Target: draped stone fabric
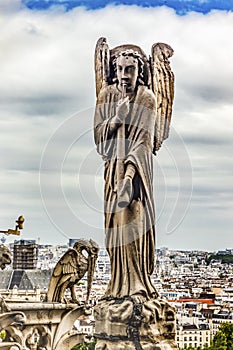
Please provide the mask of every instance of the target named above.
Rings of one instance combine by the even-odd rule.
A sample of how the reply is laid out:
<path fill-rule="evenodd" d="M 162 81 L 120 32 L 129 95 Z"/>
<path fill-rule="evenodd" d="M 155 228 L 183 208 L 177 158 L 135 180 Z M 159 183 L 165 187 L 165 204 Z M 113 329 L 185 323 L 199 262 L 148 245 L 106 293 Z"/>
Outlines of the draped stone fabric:
<path fill-rule="evenodd" d="M 117 181 L 117 169 L 118 165 L 117 154 L 117 143 L 122 142 L 117 136 L 120 126 L 114 123 L 117 103 L 121 98 L 122 94 L 115 85 L 110 85 L 101 89 L 98 97 L 95 114 L 94 134 L 98 152 L 103 158 L 105 162 L 105 221 L 106 245 L 110 258 L 112 275 L 105 297 L 122 298 L 126 296 L 148 298 L 156 295 L 156 291 L 151 282 L 150 277 L 154 268 L 155 235 L 154 226 L 153 175 L 152 154 L 156 113 L 156 102 L 154 94 L 147 87 L 139 85 L 130 100 L 130 111 L 124 122 L 125 148 L 124 166 L 125 170 L 129 163 L 133 164 L 136 170 L 133 180 L 133 198 L 129 206 L 119 209 L 117 198 L 119 191 L 119 185 Z"/>

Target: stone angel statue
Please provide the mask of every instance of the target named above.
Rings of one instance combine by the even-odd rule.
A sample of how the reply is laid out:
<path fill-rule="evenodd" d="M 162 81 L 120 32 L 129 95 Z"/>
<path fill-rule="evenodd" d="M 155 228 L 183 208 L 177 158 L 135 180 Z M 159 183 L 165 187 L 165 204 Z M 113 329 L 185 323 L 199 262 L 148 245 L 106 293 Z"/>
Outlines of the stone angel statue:
<path fill-rule="evenodd" d="M 58 302 L 62 303 L 66 301 L 64 295 L 67 288 L 70 289 L 72 302 L 79 304 L 80 303 L 76 296 L 75 289 L 75 285 L 88 271 L 88 281 L 87 290 L 86 305 L 89 300 L 91 287 L 94 274 L 94 271 L 99 249 L 98 245 L 92 240 L 86 240 L 80 239 L 74 244 L 73 248 L 68 249 L 66 253 L 62 256 L 56 265 L 53 271 L 48 290 L 47 295 L 47 302 Z M 88 254 L 88 258 L 83 253 L 85 250 Z"/>
<path fill-rule="evenodd" d="M 97 98 L 94 125 L 94 135 L 97 151 L 102 157 L 105 162 L 105 221 L 106 247 L 110 256 L 112 276 L 104 298 L 124 298 L 129 296 L 139 302 L 152 297 L 156 297 L 157 293 L 149 278 L 154 269 L 155 235 L 155 219 L 153 193 L 153 172 L 152 155 L 158 151 L 169 132 L 174 94 L 174 75 L 170 66 L 169 59 L 173 54 L 173 50 L 169 45 L 162 43 L 153 44 L 150 58 L 148 58 L 139 46 L 130 44 L 118 46 L 110 50 L 105 38 L 100 38 L 97 43 L 95 53 L 96 93 Z"/>

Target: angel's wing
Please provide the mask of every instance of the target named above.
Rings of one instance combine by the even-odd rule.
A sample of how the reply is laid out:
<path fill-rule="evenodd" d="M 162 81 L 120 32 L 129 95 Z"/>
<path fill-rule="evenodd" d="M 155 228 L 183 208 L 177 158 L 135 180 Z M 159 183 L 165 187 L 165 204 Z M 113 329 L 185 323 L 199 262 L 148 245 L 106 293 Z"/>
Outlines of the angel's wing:
<path fill-rule="evenodd" d="M 152 46 L 152 55 L 150 59 L 151 71 L 151 77 L 152 89 L 155 94 L 157 101 L 157 111 L 155 131 L 154 149 L 154 153 L 160 148 L 163 141 L 168 137 L 171 118 L 172 112 L 172 107 L 174 96 L 174 75 L 171 69 L 169 59 L 173 54 L 173 49 L 169 45 L 162 43 L 157 43 Z"/>
<path fill-rule="evenodd" d="M 108 84 L 109 70 L 109 60 L 110 58 L 109 49 L 106 38 L 101 37 L 97 42 L 95 50 L 95 68 L 96 88 L 96 96 L 98 97 L 101 88 Z"/>
<path fill-rule="evenodd" d="M 77 271 L 77 256 L 78 254 L 76 250 L 71 248 L 60 258 L 60 259 L 55 267 L 53 272 L 53 276 L 56 277 L 66 274 L 70 274 L 78 272 Z"/>
<path fill-rule="evenodd" d="M 64 295 L 60 295 L 60 287 L 70 279 L 73 275 L 77 273 L 77 258 L 78 252 L 74 249 L 70 248 L 60 259 L 57 263 L 53 271 L 53 272 L 48 289 L 47 296 L 47 301 L 51 302 L 52 301 L 60 301 L 63 296 Z"/>

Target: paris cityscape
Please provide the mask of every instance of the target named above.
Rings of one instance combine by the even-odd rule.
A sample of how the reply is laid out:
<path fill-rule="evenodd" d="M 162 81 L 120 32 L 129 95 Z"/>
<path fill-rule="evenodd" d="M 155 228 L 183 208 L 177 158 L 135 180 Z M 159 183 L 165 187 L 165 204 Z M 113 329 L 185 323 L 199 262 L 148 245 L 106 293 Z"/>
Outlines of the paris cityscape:
<path fill-rule="evenodd" d="M 176 341 L 180 349 L 192 348 L 202 348 L 206 345 L 210 345 L 220 325 L 226 322 L 233 323 L 233 248 L 215 252 L 195 251 L 176 251 L 163 247 L 155 250 L 155 269 L 151 278 L 160 296 L 176 308 Z M 44 301 L 53 269 L 60 258 L 75 243 L 76 239 L 70 239 L 66 245 L 42 245 L 33 240 L 25 240 L 19 239 L 9 245 L 13 258 L 13 263 L 0 273 L 0 295 L 10 301 Z M 99 250 L 90 298 L 90 304 L 95 305 L 105 292 L 110 276 L 110 261 L 106 250 L 103 248 Z M 95 322 L 92 314 L 88 317 L 82 317 L 75 322 L 74 327 L 80 332 L 92 336 L 95 332 Z M 76 295 L 81 303 L 85 302 L 87 290 L 87 276 L 85 275 L 76 286 Z M 71 294 L 67 291 L 67 301 Z"/>

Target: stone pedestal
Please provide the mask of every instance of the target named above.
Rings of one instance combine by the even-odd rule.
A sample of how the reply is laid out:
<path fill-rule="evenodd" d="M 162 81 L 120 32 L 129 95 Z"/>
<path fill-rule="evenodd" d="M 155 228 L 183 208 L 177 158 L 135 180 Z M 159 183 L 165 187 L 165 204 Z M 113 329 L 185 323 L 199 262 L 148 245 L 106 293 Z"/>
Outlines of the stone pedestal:
<path fill-rule="evenodd" d="M 136 303 L 132 298 L 125 298 L 121 299 L 115 299 L 101 300 L 95 308 L 96 332 L 95 336 L 99 338 L 95 350 L 170 350 L 178 349 L 175 343 L 175 311 L 167 302 L 161 299 L 150 299 L 142 303 Z"/>

